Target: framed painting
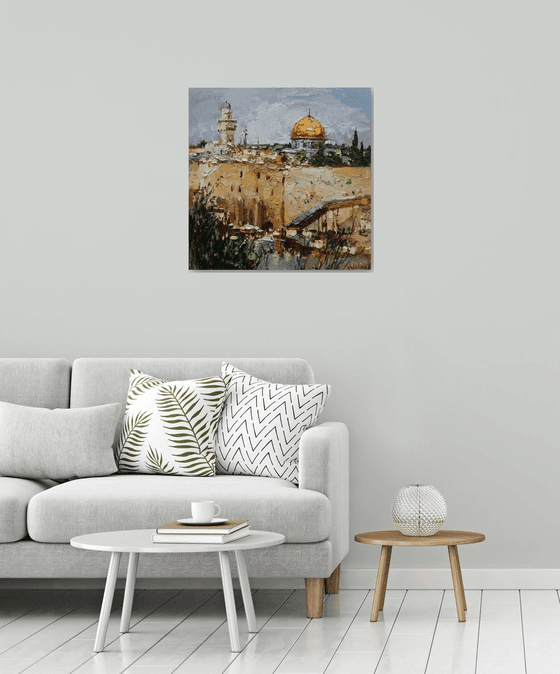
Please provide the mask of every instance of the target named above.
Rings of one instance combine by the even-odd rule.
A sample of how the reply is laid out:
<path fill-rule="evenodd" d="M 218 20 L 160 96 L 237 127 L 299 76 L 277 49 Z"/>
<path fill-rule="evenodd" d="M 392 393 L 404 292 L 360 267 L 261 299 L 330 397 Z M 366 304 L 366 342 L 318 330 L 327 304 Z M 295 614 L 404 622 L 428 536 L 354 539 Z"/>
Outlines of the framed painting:
<path fill-rule="evenodd" d="M 371 90 L 366 88 L 190 88 L 189 93 L 189 270 L 252 270 L 267 271 L 370 270 L 372 255 L 372 214 L 371 161 L 372 153 Z"/>

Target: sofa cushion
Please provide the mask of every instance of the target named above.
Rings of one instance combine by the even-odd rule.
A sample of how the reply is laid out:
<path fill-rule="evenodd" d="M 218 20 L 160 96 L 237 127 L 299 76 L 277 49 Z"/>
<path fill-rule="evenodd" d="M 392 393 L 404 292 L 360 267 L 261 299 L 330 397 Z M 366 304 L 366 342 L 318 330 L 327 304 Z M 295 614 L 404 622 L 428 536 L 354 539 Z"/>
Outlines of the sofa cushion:
<path fill-rule="evenodd" d="M 127 473 L 133 472 L 191 476 L 215 476 L 215 465 L 214 438 L 226 391 L 226 381 L 221 377 L 202 378 L 193 380 L 166 382 L 137 370 L 131 369 L 124 423 L 116 451 L 117 464 L 120 472 Z"/>
<path fill-rule="evenodd" d="M 167 381 L 196 379 L 207 377 L 220 376 L 223 358 L 81 358 L 74 361 L 72 368 L 70 407 L 85 407 L 116 402 L 125 403 L 129 383 L 130 369 L 136 369 L 148 373 L 152 376 Z M 234 358 L 226 360 L 233 365 L 254 376 L 281 384 L 314 384 L 314 376 L 310 366 L 305 360 L 296 358 Z M 121 419 L 124 415 L 124 408 Z"/>
<path fill-rule="evenodd" d="M 82 534 L 104 531 L 155 528 L 181 517 L 190 517 L 190 502 L 194 500 L 214 500 L 220 505 L 222 514 L 231 519 L 248 519 L 253 529 L 274 531 L 285 535 L 287 542 L 301 543 L 322 541 L 329 536 L 331 527 L 330 503 L 326 496 L 316 491 L 299 489 L 289 482 L 281 479 L 243 476 L 218 476 L 210 478 L 159 475 L 119 474 L 105 477 L 80 479 L 58 485 L 32 498 L 28 510 L 28 528 L 31 538 L 40 542 L 68 542 L 72 537 Z"/>
<path fill-rule="evenodd" d="M 45 409 L 0 402 L 0 475 L 36 479 L 63 479 L 106 475 L 116 472 L 116 467 L 112 448 L 117 424 L 120 417 L 122 405 L 117 403 L 95 407 L 76 409 Z"/>
<path fill-rule="evenodd" d="M 9 543 L 24 539 L 27 535 L 27 510 L 30 499 L 37 494 L 42 492 L 57 484 L 52 480 L 32 480 L 0 476 L 0 543 Z"/>
<path fill-rule="evenodd" d="M 70 377 L 71 367 L 69 362 L 60 358 L 0 358 L 0 400 L 21 405 L 49 408 L 68 408 L 70 395 Z"/>
<path fill-rule="evenodd" d="M 217 428 L 215 448 L 218 473 L 234 475 L 269 476 L 298 482 L 299 441 L 305 430 L 315 424 L 329 396 L 331 386 L 322 384 L 308 385 L 287 385 L 268 382 L 248 374 L 229 363 L 223 363 L 222 376 L 229 380 L 224 409 Z"/>

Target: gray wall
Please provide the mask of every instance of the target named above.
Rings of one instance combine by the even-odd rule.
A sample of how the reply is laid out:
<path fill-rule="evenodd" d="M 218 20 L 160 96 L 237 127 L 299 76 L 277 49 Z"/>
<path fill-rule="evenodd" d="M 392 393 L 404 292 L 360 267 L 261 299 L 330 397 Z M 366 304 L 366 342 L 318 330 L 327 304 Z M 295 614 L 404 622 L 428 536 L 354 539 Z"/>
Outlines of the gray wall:
<path fill-rule="evenodd" d="M 558 83 L 560 6 L 556 3 L 502 0 L 366 2 L 237 2 L 4 0 L 2 28 L 2 356 L 174 356 L 302 356 L 312 364 L 318 380 L 334 385 L 324 418 L 346 421 L 352 432 L 352 532 L 391 527 L 390 504 L 399 487 L 414 481 L 435 484 L 448 499 L 448 527 L 486 531 L 488 542 L 463 551 L 464 567 L 558 567 L 560 558 L 560 537 L 557 533 L 560 421 L 558 415 L 560 355 L 558 184 L 560 99 Z M 188 86 L 373 86 L 375 103 L 375 270 L 371 273 L 188 273 L 187 268 L 187 92 Z M 446 566 L 442 550 L 396 555 L 394 566 Z M 375 565 L 375 551 L 352 543 L 347 568 Z"/>

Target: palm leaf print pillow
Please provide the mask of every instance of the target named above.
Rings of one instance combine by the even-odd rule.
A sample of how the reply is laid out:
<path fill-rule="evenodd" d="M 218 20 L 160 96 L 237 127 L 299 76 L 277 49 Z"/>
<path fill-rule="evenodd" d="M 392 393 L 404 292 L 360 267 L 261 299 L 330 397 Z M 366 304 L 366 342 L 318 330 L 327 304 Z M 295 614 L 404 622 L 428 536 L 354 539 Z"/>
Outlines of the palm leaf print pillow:
<path fill-rule="evenodd" d="M 117 445 L 115 458 L 120 472 L 129 472 L 191 476 L 215 476 L 215 460 L 214 437 L 221 412 L 227 388 L 227 381 L 223 376 L 204 378 L 195 380 L 167 382 L 131 369 L 123 428 Z"/>

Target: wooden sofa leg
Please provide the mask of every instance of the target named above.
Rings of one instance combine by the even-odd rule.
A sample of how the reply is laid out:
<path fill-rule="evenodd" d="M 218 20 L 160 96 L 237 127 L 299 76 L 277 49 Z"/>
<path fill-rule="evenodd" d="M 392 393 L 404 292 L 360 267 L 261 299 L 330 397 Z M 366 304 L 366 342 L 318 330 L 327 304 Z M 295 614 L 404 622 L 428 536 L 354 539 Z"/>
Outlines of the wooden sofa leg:
<path fill-rule="evenodd" d="M 325 579 L 321 578 L 306 578 L 305 581 L 306 594 L 307 614 L 307 618 L 322 618 Z"/>
<path fill-rule="evenodd" d="M 339 592 L 340 569 L 340 565 L 338 565 L 329 578 L 325 579 L 325 592 L 328 594 L 338 594 Z"/>

